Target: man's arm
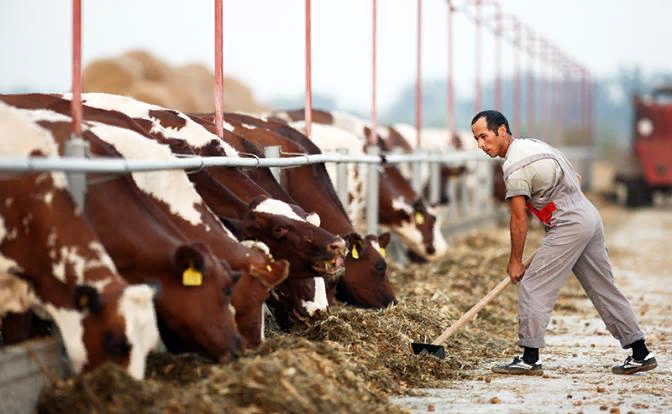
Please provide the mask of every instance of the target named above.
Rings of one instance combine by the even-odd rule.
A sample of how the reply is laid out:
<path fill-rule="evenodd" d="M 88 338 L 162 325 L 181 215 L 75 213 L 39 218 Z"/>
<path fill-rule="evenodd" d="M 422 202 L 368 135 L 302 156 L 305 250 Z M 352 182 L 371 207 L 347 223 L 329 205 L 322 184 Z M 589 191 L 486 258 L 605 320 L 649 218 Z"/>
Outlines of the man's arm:
<path fill-rule="evenodd" d="M 511 212 L 510 223 L 511 253 L 509 263 L 507 270 L 512 282 L 515 284 L 522 279 L 525 269 L 522 263 L 522 258 L 528 226 L 527 227 L 526 197 L 522 195 L 512 197 L 510 205 Z"/>

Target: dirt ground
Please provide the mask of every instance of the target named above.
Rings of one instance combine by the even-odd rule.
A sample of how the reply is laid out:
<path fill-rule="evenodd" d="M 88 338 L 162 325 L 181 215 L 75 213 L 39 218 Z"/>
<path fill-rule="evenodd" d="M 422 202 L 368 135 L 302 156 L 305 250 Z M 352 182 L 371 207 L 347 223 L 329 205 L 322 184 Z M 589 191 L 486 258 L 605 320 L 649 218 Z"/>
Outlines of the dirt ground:
<path fill-rule="evenodd" d="M 672 211 L 670 206 L 630 211 L 596 201 L 604 219 L 610 255 L 617 284 L 631 302 L 645 332 L 649 346 L 656 354 L 659 366 L 656 370 L 631 376 L 619 376 L 611 374 L 611 366 L 622 362 L 628 354 L 608 332 L 591 303 L 583 293 L 577 294 L 575 277 L 571 276 L 561 292 L 562 306 L 556 306 L 546 336 L 547 347 L 541 350 L 541 359 L 545 373 L 543 377 L 529 377 L 501 376 L 490 372 L 492 364 L 509 361 L 500 359 L 484 359 L 481 365 L 471 372 L 478 379 L 455 382 L 446 388 L 426 390 L 423 397 L 392 397 L 392 401 L 414 413 L 438 412 L 467 413 L 505 412 L 510 413 L 575 413 L 608 412 L 613 413 L 672 412 L 672 372 L 668 361 L 672 346 L 672 277 Z"/>

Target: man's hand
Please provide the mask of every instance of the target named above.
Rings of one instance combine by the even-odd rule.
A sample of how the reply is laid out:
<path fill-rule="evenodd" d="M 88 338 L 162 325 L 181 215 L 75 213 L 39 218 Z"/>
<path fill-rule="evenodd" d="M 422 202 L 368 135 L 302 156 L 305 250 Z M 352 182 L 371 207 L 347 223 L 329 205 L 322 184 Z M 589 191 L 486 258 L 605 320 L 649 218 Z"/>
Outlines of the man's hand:
<path fill-rule="evenodd" d="M 507 272 L 509 276 L 512 283 L 517 284 L 523 278 L 525 271 L 525 267 L 521 261 L 513 258 L 511 258 L 507 267 Z"/>

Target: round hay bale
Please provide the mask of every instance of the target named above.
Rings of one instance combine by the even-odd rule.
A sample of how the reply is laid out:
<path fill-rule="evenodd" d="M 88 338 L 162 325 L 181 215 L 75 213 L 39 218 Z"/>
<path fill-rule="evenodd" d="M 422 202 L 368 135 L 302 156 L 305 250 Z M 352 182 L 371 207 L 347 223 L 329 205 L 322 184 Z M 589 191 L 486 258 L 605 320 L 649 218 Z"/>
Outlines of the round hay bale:
<path fill-rule="evenodd" d="M 182 83 L 169 80 L 162 85 L 174 96 L 175 102 L 174 106 L 171 108 L 184 112 L 199 112 L 203 104 L 199 102 L 199 97 L 197 91 L 189 85 Z"/>
<path fill-rule="evenodd" d="M 171 91 L 167 86 L 159 83 L 145 80 L 138 80 L 131 85 L 124 94 L 125 95 L 147 103 L 157 105 L 169 109 L 177 109 L 176 106 L 180 104 L 179 100 Z"/>
<path fill-rule="evenodd" d="M 136 63 L 128 61 L 122 61 L 112 58 L 105 58 L 93 61 L 86 66 L 82 72 L 82 88 L 83 92 L 99 92 L 119 94 L 123 93 L 136 79 L 140 79 L 142 68 Z"/>
<path fill-rule="evenodd" d="M 227 76 L 223 79 L 224 95 L 224 107 L 225 111 L 232 111 L 255 112 L 256 107 L 258 106 L 251 90 L 248 86 L 241 81 L 233 77 Z"/>
<path fill-rule="evenodd" d="M 195 102 L 196 108 L 193 112 L 210 112 L 214 111 L 214 75 L 205 65 L 193 63 L 174 68 L 170 78 L 170 82 L 185 85 L 190 89 L 192 97 Z"/>
<path fill-rule="evenodd" d="M 171 69 L 169 65 L 155 56 L 148 52 L 143 50 L 132 50 L 123 54 L 118 60 L 133 62 L 137 64 L 141 69 L 141 79 L 143 79 L 158 82 L 163 82 L 169 76 Z"/>

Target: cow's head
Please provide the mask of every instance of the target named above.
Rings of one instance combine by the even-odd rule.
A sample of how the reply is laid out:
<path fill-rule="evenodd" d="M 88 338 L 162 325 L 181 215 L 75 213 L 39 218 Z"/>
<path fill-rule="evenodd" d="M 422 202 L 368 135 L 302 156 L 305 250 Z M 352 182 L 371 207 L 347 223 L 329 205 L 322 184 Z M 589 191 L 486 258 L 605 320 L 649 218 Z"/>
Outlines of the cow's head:
<path fill-rule="evenodd" d="M 340 300 L 351 305 L 367 308 L 383 308 L 396 301 L 394 293 L 388 277 L 385 256 L 385 250 L 390 240 L 390 233 L 384 233 L 379 236 L 367 235 L 364 239 L 358 233 L 352 233 L 345 236 L 349 248 L 349 252 L 346 258 L 346 272 L 336 291 L 336 297 Z"/>
<path fill-rule="evenodd" d="M 433 206 L 429 206 L 413 189 L 409 181 L 402 176 L 398 169 L 392 166 L 386 166 L 381 174 L 380 189 L 380 223 L 394 233 L 399 236 L 403 244 L 408 247 L 409 251 L 423 260 L 434 260 L 442 256 L 447 251 L 447 243 L 440 229 L 440 222 L 438 218 L 438 210 Z"/>
<path fill-rule="evenodd" d="M 147 354 L 157 345 L 159 339 L 153 299 L 157 289 L 148 285 L 129 285 L 113 282 L 106 285 L 101 293 L 91 285 L 78 285 L 74 288 L 72 297 L 74 309 L 78 312 L 57 312 L 63 319 L 60 325 L 64 342 L 69 350 L 75 372 L 88 371 L 106 361 L 112 361 L 126 368 L 128 373 L 136 379 L 143 379 Z M 79 335 L 68 330 L 80 330 Z"/>
<path fill-rule="evenodd" d="M 319 227 L 320 223 L 318 215 L 314 213 L 308 214 L 299 207 L 261 195 L 250 202 L 249 208 L 242 221 L 223 218 L 223 222 L 241 239 L 251 239 L 261 241 L 268 246 L 273 257 L 288 260 L 291 266 L 291 272 L 290 279 L 320 276 L 330 280 L 337 280 L 344 274 L 344 259 L 347 248 L 345 242 L 341 237 L 334 235 Z"/>
<path fill-rule="evenodd" d="M 273 313 L 277 322 L 282 329 L 289 329 L 297 322 L 301 322 L 306 323 L 310 320 L 324 316 L 328 310 L 328 303 L 325 280 L 321 277 L 310 278 L 287 280 L 278 286 L 272 293 L 267 302 L 269 307 Z"/>
<path fill-rule="evenodd" d="M 289 273 L 289 263 L 285 260 L 275 261 L 269 252 L 267 247 L 258 241 L 243 241 L 242 243 L 252 250 L 249 256 L 250 262 L 247 270 L 235 286 L 232 302 L 236 312 L 236 324 L 248 347 L 257 347 L 264 339 L 264 322 L 263 305 L 268 298 L 271 291 L 285 280 Z"/>
<path fill-rule="evenodd" d="M 216 360 L 227 360 L 238 353 L 241 347 L 241 339 L 234 320 L 234 310 L 231 303 L 234 286 L 240 276 L 239 272 L 233 272 L 227 262 L 215 257 L 207 246 L 201 243 L 192 243 L 179 246 L 172 254 L 172 258 L 162 263 L 170 263 L 170 268 L 163 273 L 168 277 L 161 278 L 162 290 L 157 302 L 158 318 L 162 338 L 167 348 L 172 352 L 197 352 Z"/>

